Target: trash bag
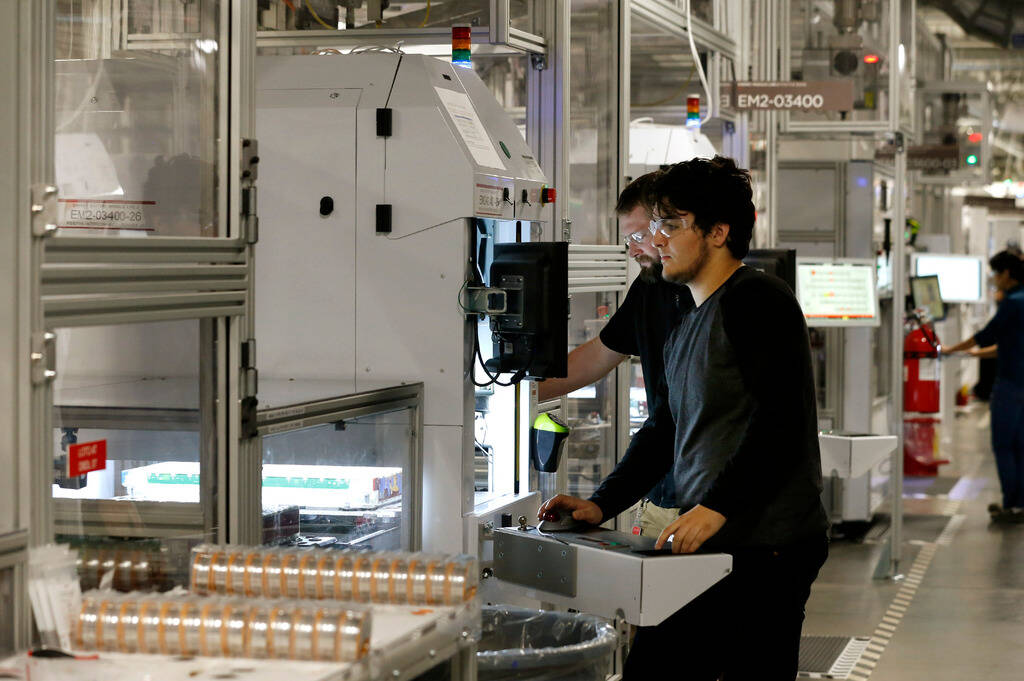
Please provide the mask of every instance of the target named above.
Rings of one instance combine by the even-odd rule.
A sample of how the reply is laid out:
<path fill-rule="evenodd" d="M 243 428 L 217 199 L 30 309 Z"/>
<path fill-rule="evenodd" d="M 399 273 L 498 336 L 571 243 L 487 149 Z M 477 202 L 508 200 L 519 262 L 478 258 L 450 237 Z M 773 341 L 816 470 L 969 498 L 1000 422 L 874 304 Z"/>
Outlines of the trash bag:
<path fill-rule="evenodd" d="M 482 612 L 482 626 L 477 655 L 479 681 L 507 681 L 512 680 L 549 681 L 604 681 L 609 670 L 612 656 L 619 641 L 613 626 L 601 618 L 583 614 L 537 610 L 499 605 L 483 607 Z"/>

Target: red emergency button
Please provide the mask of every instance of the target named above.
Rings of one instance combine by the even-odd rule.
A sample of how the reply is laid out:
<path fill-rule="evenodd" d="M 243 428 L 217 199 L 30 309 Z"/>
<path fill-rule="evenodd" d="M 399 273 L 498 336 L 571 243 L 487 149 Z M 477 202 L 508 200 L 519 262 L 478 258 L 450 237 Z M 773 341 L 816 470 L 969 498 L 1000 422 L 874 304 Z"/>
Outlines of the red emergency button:
<path fill-rule="evenodd" d="M 556 199 L 556 192 L 555 188 L 543 188 L 541 191 L 541 204 L 553 203 Z"/>

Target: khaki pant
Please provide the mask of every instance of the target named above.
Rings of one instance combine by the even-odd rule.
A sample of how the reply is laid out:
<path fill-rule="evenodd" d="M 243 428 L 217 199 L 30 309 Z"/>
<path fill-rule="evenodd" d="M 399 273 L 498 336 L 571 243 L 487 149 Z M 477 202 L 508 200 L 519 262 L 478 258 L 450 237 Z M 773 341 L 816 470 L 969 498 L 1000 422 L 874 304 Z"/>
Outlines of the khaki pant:
<path fill-rule="evenodd" d="M 648 536 L 656 539 L 666 527 L 678 518 L 680 509 L 676 508 L 664 508 L 656 505 L 646 499 L 641 502 L 640 517 L 640 527 L 642 536 Z"/>

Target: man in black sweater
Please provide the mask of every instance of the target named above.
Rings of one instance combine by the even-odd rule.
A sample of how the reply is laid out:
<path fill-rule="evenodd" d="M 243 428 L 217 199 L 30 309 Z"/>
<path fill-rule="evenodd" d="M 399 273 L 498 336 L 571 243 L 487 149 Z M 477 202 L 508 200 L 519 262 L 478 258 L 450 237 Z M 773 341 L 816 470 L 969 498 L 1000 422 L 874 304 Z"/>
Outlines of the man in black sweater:
<path fill-rule="evenodd" d="M 639 356 L 649 409 L 656 404 L 657 389 L 664 379 L 663 351 L 667 334 L 678 322 L 680 312 L 693 305 L 688 287 L 664 281 L 658 250 L 651 245 L 650 214 L 645 202 L 647 190 L 660 171 L 655 171 L 633 180 L 620 194 L 615 210 L 628 254 L 641 268 L 621 304 L 596 337 L 572 350 L 567 359 L 568 372 L 565 378 L 548 379 L 537 383 L 537 401 L 546 401 L 599 381 L 629 356 Z M 674 499 L 674 481 L 670 472 L 646 494 L 639 516 L 639 525 L 632 530 L 655 538 L 678 514 Z M 659 443 L 648 441 L 648 446 L 661 448 L 670 456 L 674 446 L 673 433 L 668 429 Z"/>
<path fill-rule="evenodd" d="M 652 184 L 648 202 L 656 216 L 651 224 L 666 280 L 687 285 L 695 302 L 669 334 L 665 348 L 665 382 L 659 389 L 655 410 L 631 444 L 622 460 L 589 501 L 558 495 L 541 506 L 540 514 L 556 509 L 571 510 L 576 519 L 598 524 L 627 508 L 671 470 L 681 514 L 657 539 L 660 547 L 672 537 L 672 552 L 719 551 L 733 555 L 733 573 L 658 626 L 639 629 L 625 666 L 625 679 L 663 677 L 667 661 L 679 662 L 681 677 L 696 680 L 794 679 L 797 669 L 800 632 L 811 585 L 827 555 L 827 518 L 820 501 L 821 477 L 816 408 L 808 335 L 802 312 L 790 289 L 782 281 L 743 266 L 755 220 L 749 176 L 730 159 L 720 157 L 676 163 Z M 652 446 L 668 432 L 674 435 L 674 454 Z"/>

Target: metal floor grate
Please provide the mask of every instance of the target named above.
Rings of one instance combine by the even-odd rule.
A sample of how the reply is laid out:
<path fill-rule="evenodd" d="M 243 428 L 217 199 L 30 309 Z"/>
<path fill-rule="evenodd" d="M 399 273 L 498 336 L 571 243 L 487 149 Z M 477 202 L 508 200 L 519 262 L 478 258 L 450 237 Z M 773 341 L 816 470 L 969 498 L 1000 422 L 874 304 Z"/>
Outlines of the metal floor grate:
<path fill-rule="evenodd" d="M 809 636 L 802 636 L 799 654 L 798 677 L 805 678 L 847 679 L 854 666 L 860 658 L 870 641 L 869 637 Z"/>

